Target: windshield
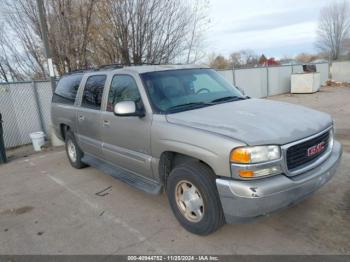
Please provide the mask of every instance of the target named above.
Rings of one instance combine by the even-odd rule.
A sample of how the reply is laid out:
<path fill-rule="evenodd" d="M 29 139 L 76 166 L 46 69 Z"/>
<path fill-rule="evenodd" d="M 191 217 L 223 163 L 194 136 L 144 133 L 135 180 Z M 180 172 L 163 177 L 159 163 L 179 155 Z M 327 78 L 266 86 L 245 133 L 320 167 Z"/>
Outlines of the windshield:
<path fill-rule="evenodd" d="M 171 113 L 193 109 L 201 107 L 210 106 L 216 104 L 244 99 L 240 91 L 224 80 L 218 73 L 211 69 L 184 69 L 180 70 L 174 70 L 154 72 L 141 74 L 141 77 L 146 88 L 153 106 L 158 113 Z"/>

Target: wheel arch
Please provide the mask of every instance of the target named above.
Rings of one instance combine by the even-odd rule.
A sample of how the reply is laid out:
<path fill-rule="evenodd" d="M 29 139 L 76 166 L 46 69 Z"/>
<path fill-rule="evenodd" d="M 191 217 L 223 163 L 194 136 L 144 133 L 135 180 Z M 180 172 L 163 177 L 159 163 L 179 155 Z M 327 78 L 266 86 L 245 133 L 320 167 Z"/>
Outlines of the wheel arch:
<path fill-rule="evenodd" d="M 182 163 L 189 162 L 199 162 L 205 165 L 209 168 L 215 173 L 215 172 L 211 165 L 207 163 L 207 161 L 201 159 L 193 156 L 191 156 L 188 154 L 182 153 L 175 151 L 165 151 L 161 154 L 158 166 L 158 170 L 159 180 L 163 185 L 165 190 L 166 190 L 167 179 L 169 175 L 173 168 Z"/>
<path fill-rule="evenodd" d="M 62 122 L 59 126 L 60 135 L 63 140 L 64 141 L 66 137 L 66 133 L 70 130 L 71 130 L 71 127 L 68 125 L 63 123 Z"/>

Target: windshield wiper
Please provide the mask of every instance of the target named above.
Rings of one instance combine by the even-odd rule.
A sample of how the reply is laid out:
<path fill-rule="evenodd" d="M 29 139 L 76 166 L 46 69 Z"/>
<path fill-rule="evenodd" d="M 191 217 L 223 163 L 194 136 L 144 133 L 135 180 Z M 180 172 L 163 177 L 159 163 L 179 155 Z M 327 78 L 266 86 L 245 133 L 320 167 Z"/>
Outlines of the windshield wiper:
<path fill-rule="evenodd" d="M 166 113 L 176 112 L 177 111 L 181 111 L 181 109 L 192 109 L 199 108 L 207 106 L 211 106 L 221 102 L 228 102 L 232 101 L 245 100 L 246 98 L 238 96 L 226 96 L 228 97 L 224 97 L 216 99 L 210 102 L 194 102 L 176 105 L 171 107 L 166 110 Z"/>
<path fill-rule="evenodd" d="M 227 102 L 242 100 L 245 100 L 246 98 L 238 96 L 227 96 L 225 97 L 219 98 L 211 101 L 211 103 Z"/>
<path fill-rule="evenodd" d="M 174 106 L 173 106 L 167 109 L 166 112 L 168 113 L 176 111 L 183 109 L 189 109 L 200 108 L 206 106 L 213 105 L 213 103 L 197 102 L 192 102 L 190 103 L 181 104 Z"/>

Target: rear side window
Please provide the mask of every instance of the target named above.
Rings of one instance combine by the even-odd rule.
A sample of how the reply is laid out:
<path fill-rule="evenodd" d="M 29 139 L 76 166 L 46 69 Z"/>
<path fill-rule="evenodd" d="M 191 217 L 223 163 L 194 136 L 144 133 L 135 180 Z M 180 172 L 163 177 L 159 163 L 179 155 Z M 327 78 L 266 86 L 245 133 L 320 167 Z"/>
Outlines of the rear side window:
<path fill-rule="evenodd" d="M 83 95 L 82 102 L 81 106 L 84 107 L 92 109 L 99 110 L 101 106 L 102 96 L 105 83 L 106 79 L 106 75 L 94 75 L 96 76 L 91 76 L 87 79 L 84 90 Z"/>
<path fill-rule="evenodd" d="M 54 93 L 52 101 L 55 103 L 72 104 L 74 104 L 79 86 L 83 76 L 83 74 L 73 74 L 75 75 L 64 76 L 60 79 Z"/>

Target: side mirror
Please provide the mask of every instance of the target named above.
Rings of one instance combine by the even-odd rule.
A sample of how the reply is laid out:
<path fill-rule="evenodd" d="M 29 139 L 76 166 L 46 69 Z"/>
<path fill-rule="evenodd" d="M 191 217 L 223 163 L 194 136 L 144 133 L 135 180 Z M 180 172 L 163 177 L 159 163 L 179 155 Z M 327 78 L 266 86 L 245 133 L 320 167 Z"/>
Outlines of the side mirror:
<path fill-rule="evenodd" d="M 141 110 L 137 109 L 136 103 L 133 101 L 121 101 L 123 102 L 116 103 L 114 107 L 114 113 L 116 116 L 125 117 L 136 116 L 141 117 L 145 116 L 144 110 L 143 109 Z"/>

